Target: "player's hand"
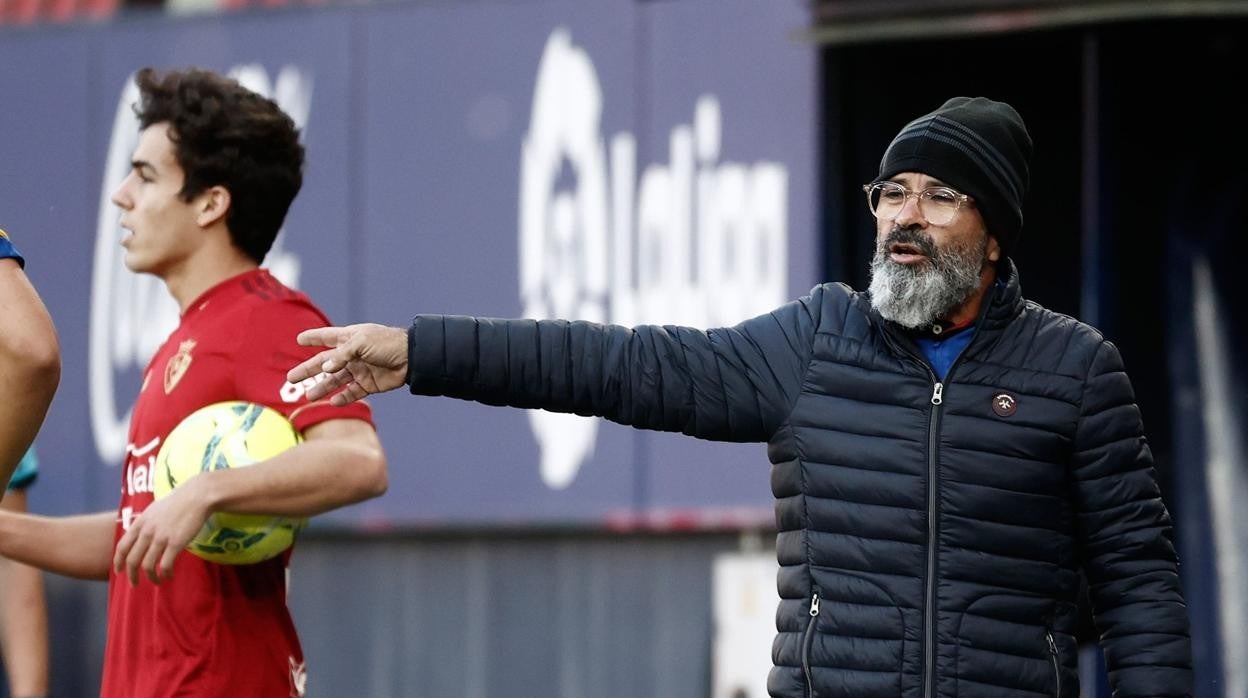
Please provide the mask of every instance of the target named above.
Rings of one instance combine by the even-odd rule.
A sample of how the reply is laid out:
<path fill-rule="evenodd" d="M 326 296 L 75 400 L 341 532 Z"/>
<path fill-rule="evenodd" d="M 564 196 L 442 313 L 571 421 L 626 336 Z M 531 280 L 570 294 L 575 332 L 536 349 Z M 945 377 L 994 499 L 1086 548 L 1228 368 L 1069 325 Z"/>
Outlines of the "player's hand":
<path fill-rule="evenodd" d="M 329 327 L 307 330 L 297 336 L 298 343 L 305 346 L 330 347 L 288 371 L 287 379 L 293 384 L 316 376 L 317 381 L 307 392 L 308 399 L 315 400 L 342 388 L 329 399 L 332 405 L 341 406 L 369 395 L 394 389 L 405 384 L 408 367 L 408 343 L 406 329 L 375 324 L 357 324 L 343 327 Z"/>
<path fill-rule="evenodd" d="M 138 584 L 140 570 L 155 584 L 172 578 L 175 560 L 205 523 L 210 513 L 202 498 L 197 496 L 205 474 L 190 479 L 162 499 L 152 502 L 131 524 L 116 546 L 113 561 L 115 571 L 120 574 L 124 571 L 132 584 Z"/>

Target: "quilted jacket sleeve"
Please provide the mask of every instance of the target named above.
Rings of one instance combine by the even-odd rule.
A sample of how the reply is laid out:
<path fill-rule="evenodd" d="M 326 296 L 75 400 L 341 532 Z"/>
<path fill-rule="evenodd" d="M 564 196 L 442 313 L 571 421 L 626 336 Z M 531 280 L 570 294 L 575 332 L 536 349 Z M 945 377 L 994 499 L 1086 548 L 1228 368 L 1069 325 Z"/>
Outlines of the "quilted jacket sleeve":
<path fill-rule="evenodd" d="M 1174 697 L 1193 695 L 1189 618 L 1180 587 L 1171 523 L 1156 483 L 1152 457 L 1144 437 L 1141 417 L 1118 351 L 1112 344 L 1103 341 L 1097 350 L 1084 387 L 1080 420 L 1076 432 L 1074 474 L 1081 551 L 1095 616 L 1115 698 Z"/>
<path fill-rule="evenodd" d="M 735 326 L 706 331 L 674 326 L 639 326 L 634 328 L 557 320 L 505 320 L 455 316 L 417 316 L 409 332 L 409 386 L 413 394 L 442 395 L 486 403 L 605 417 L 616 422 L 646 429 L 675 431 L 702 438 L 727 441 L 764 441 L 784 422 L 798 394 L 816 324 L 811 296 Z"/>

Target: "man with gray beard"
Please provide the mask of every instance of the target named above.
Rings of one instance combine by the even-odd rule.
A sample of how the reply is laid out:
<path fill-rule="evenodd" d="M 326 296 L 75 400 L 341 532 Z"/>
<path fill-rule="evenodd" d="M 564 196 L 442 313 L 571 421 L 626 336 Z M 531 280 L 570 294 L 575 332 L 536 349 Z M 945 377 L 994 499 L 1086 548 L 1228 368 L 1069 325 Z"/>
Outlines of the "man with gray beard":
<path fill-rule="evenodd" d="M 914 228 L 902 228 L 895 225 L 889 234 L 878 242 L 871 264 L 871 282 L 869 288 L 873 306 L 885 319 L 911 329 L 927 325 L 935 327 L 936 321 L 979 290 L 980 274 L 989 263 L 987 259 L 987 235 L 980 244 L 971 243 L 966 246 L 951 245 L 949 249 L 938 250 L 931 238 Z M 893 261 L 890 249 L 899 244 L 913 245 L 928 261 L 927 265 L 911 266 Z"/>
<path fill-rule="evenodd" d="M 731 328 L 708 329 L 420 315 L 406 328 L 367 324 L 306 330 L 299 342 L 328 348 L 289 371 L 290 382 L 320 377 L 308 396 L 343 404 L 406 384 L 413 394 L 450 396 L 484 403 L 596 415 L 639 428 L 676 431 L 705 439 L 767 442 L 776 504 L 779 606 L 768 693 L 777 697 L 1012 698 L 1079 695 L 1075 631 L 1081 574 L 1085 575 L 1115 697 L 1126 698 L 1192 696 L 1189 620 L 1180 587 L 1170 518 L 1160 496 L 1133 391 L 1116 348 L 1089 326 L 1024 300 L 1009 252 L 1018 243 L 1033 144 L 1021 118 L 1009 104 L 959 96 L 903 127 L 884 154 L 877 177 L 863 188 L 877 224 L 870 290 L 864 294 L 834 283 L 819 285 L 806 297 Z"/>

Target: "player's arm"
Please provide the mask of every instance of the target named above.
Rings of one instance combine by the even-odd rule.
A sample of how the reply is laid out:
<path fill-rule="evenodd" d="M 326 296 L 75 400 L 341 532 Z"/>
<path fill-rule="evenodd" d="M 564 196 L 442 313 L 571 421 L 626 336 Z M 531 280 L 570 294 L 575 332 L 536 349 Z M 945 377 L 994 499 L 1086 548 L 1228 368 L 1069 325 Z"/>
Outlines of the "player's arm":
<path fill-rule="evenodd" d="M 245 514 L 263 514 L 308 517 L 384 494 L 388 483 L 386 460 L 373 425 L 358 419 L 332 419 L 305 429 L 303 443 L 256 466 L 215 471 L 187 481 L 183 486 L 195 484 L 205 510 Z"/>
<path fill-rule="evenodd" d="M 303 443 L 268 460 L 249 467 L 208 472 L 189 479 L 166 497 L 150 504 L 117 544 L 113 562 L 118 572 L 124 571 L 136 584 L 140 568 L 154 583 L 172 576 L 174 560 L 213 512 L 308 517 L 383 494 L 388 484 L 386 459 L 375 431 L 370 423 L 355 419 L 332 419 L 306 428 Z"/>
<path fill-rule="evenodd" d="M 109 576 L 117 514 L 112 512 L 66 517 L 48 517 L 0 510 L 0 556 L 62 575 L 86 579 L 107 580 Z"/>
<path fill-rule="evenodd" d="M 45 306 L 15 258 L 0 258 L 0 397 L 0 483 L 6 483 L 40 427 L 59 381 L 60 373 L 60 353 L 56 332 Z"/>
<path fill-rule="evenodd" d="M 49 671 L 48 622 L 42 574 L 38 569 L 12 560 L 0 558 L 0 610 L 0 648 L 12 696 L 42 696 L 48 693 Z M 26 494 L 21 489 L 7 492 L 0 509 L 19 512 L 26 512 Z"/>

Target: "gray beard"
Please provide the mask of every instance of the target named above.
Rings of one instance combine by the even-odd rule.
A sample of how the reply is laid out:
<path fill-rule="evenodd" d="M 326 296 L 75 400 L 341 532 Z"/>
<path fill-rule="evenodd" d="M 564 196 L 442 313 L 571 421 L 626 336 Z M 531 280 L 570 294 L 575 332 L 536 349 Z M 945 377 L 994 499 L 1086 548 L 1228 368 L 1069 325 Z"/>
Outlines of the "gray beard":
<path fill-rule="evenodd" d="M 930 238 L 918 231 L 895 230 L 878 243 L 870 268 L 871 276 L 869 291 L 872 305 L 885 319 L 911 329 L 931 325 L 962 304 L 979 289 L 981 271 L 987 261 L 987 236 L 978 244 L 972 243 L 964 247 L 936 248 Z M 889 246 L 899 238 L 920 244 L 929 254 L 928 261 L 912 267 L 894 262 L 890 257 Z"/>

